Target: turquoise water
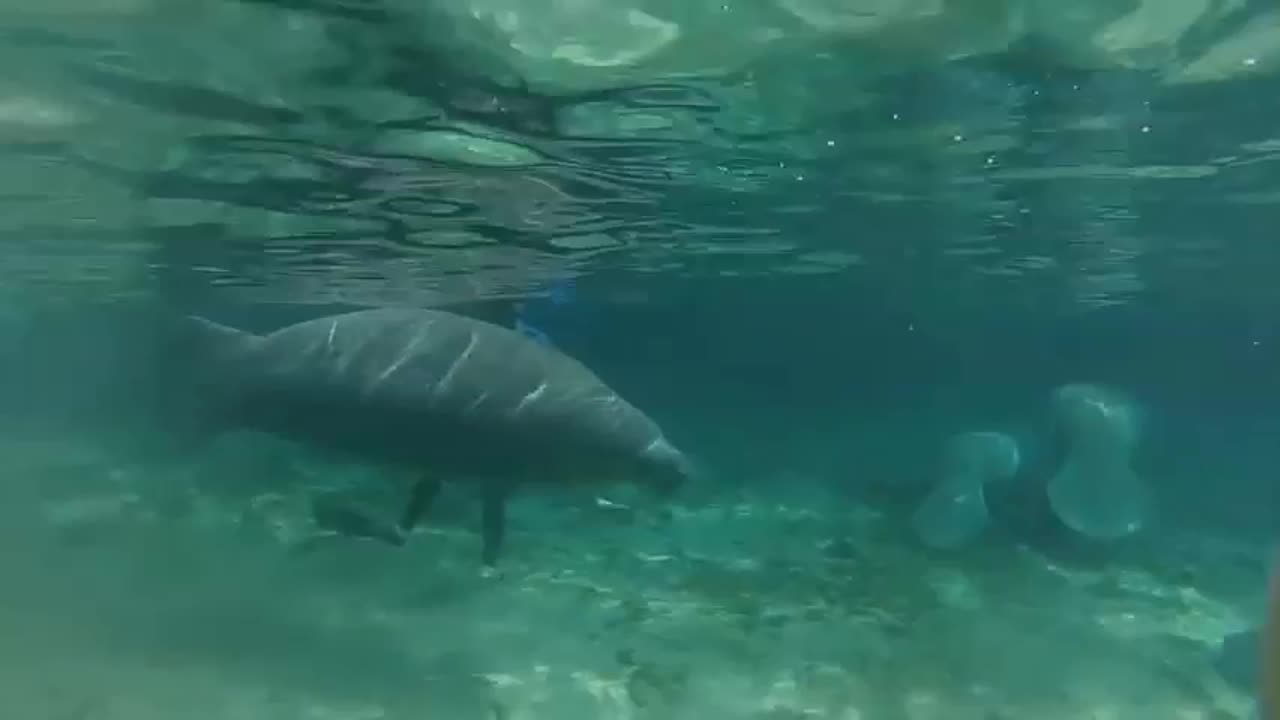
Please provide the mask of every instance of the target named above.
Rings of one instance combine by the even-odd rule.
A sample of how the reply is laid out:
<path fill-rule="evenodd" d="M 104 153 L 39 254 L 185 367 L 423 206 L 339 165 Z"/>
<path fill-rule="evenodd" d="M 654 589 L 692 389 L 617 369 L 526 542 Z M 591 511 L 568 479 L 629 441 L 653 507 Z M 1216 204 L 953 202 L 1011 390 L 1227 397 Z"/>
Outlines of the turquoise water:
<path fill-rule="evenodd" d="M 59 0 L 41 5 L 0 2 L 0 329 L 0 574 L 0 709 L 6 717 L 144 720 L 148 718 L 827 719 L 1247 717 L 1251 694 L 1218 659 L 1222 639 L 1257 623 L 1278 504 L 1277 210 L 1280 14 L 1265 2 L 1125 2 L 782 0 L 696 4 L 633 0 L 311 0 L 164 4 L 150 0 Z M 420 470 L 255 431 L 204 433 L 202 360 L 173 333 L 173 317 L 194 314 L 261 335 L 318 316 L 382 306 L 436 308 L 507 327 L 579 361 L 656 422 L 699 472 L 670 499 L 654 503 L 626 483 L 529 486 L 510 499 L 502 560 L 483 569 L 477 488 L 454 477 L 403 547 L 351 537 L 317 521 L 316 503 L 333 499 L 394 519 Z M 287 352 L 246 362 L 247 374 L 298 356 Z"/>

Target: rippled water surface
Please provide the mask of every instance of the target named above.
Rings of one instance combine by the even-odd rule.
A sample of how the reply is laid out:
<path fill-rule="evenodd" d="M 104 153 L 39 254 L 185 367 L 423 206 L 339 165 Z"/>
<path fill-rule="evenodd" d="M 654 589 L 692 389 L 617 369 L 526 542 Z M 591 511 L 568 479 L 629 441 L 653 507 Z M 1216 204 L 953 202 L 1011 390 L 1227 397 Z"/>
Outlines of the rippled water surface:
<path fill-rule="evenodd" d="M 158 3 L 62 0 L 37 9 L 5 6 L 0 93 L 6 287 L 61 294 L 131 295 L 171 285 L 295 302 L 421 302 L 533 291 L 548 279 L 605 267 L 642 286 L 641 273 L 705 279 L 767 274 L 913 279 L 937 295 L 991 293 L 1054 308 L 1122 303 L 1149 293 L 1250 302 L 1271 295 L 1268 219 L 1280 195 L 1268 171 L 1280 142 L 1267 119 L 1275 110 L 1276 13 L 1263 3 L 1179 1 L 1176 13 L 1151 3 L 1086 3 L 1070 11 L 1048 3 L 877 3 L 856 11 L 822 0 L 683 5 L 553 1 Z"/>

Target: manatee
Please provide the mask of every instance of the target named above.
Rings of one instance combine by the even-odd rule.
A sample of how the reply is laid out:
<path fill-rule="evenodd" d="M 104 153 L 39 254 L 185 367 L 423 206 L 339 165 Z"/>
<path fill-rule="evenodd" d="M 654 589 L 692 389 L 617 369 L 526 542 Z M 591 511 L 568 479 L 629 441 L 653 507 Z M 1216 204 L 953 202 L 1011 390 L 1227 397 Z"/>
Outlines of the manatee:
<path fill-rule="evenodd" d="M 1053 395 L 1054 419 L 1066 445 L 1066 452 L 1056 472 L 1048 482 L 1047 493 L 1052 510 L 1067 527 L 1084 536 L 1101 540 L 1114 540 L 1131 534 L 1143 528 L 1150 505 L 1148 487 L 1132 467 L 1132 459 L 1139 437 L 1139 416 L 1136 404 L 1123 393 L 1108 387 L 1084 383 L 1073 383 L 1058 388 Z"/>
<path fill-rule="evenodd" d="M 988 525 L 989 515 L 984 488 L 991 481 L 1012 477 L 1019 470 L 1021 454 L 1017 442 L 1008 434 L 991 431 L 973 431 L 953 436 L 947 443 L 943 455 L 940 480 L 913 514 L 912 522 L 916 535 L 927 545 L 940 549 L 960 546 L 977 536 Z"/>
<path fill-rule="evenodd" d="M 468 483 L 480 489 L 482 500 L 482 563 L 495 566 L 503 543 L 507 500 L 512 490 L 523 485 L 634 482 L 666 497 L 692 476 L 690 463 L 650 417 L 617 394 L 583 364 L 551 346 L 501 326 L 441 310 L 384 308 L 358 311 L 304 321 L 261 336 L 191 316 L 184 321 L 202 372 L 197 378 L 209 417 L 218 430 L 251 429 L 378 463 L 414 468 L 418 475 L 396 528 L 382 529 L 353 513 L 333 508 L 317 520 L 401 545 L 431 507 L 443 481 Z"/>

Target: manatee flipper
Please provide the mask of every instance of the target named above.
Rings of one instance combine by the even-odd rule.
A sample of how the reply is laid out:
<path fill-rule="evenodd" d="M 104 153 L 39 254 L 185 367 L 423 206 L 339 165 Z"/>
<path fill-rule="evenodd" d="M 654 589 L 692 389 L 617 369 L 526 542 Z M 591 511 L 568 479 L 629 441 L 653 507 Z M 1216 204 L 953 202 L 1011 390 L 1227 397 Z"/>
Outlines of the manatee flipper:
<path fill-rule="evenodd" d="M 398 530 L 405 541 L 416 527 L 420 521 L 430 510 L 443 484 L 435 477 L 425 476 L 416 483 L 411 490 L 408 502 L 398 524 Z"/>
<path fill-rule="evenodd" d="M 333 502 L 317 501 L 312 504 L 313 521 L 318 528 L 344 536 L 375 540 L 396 546 L 404 545 L 406 537 L 396 529 L 379 522 L 369 515 L 341 502 Z"/>
<path fill-rule="evenodd" d="M 486 490 L 482 502 L 482 564 L 490 569 L 495 566 L 505 538 L 506 520 L 506 505 L 508 494 L 506 490 L 497 488 Z"/>

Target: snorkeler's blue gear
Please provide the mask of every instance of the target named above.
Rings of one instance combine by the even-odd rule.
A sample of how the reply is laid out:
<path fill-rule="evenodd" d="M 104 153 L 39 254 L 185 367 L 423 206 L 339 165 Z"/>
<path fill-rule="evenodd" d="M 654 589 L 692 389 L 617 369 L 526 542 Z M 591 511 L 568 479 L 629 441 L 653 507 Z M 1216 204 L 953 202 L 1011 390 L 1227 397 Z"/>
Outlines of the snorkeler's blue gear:
<path fill-rule="evenodd" d="M 576 287 L 573 278 L 566 278 L 552 284 L 545 297 L 533 299 L 520 304 L 514 326 L 517 331 L 539 342 L 551 345 L 551 337 L 542 327 L 554 327 L 555 319 L 561 308 L 570 304 L 576 298 Z"/>
<path fill-rule="evenodd" d="M 543 331 L 529 324 L 518 316 L 515 322 L 515 329 L 522 334 L 544 344 L 551 344 L 550 337 Z"/>

